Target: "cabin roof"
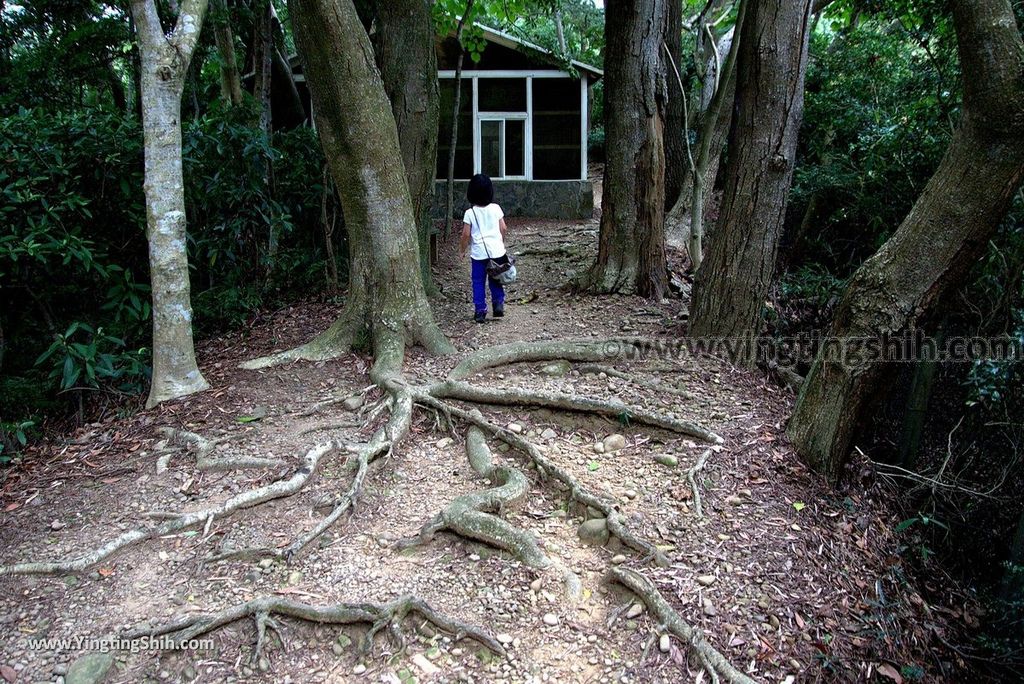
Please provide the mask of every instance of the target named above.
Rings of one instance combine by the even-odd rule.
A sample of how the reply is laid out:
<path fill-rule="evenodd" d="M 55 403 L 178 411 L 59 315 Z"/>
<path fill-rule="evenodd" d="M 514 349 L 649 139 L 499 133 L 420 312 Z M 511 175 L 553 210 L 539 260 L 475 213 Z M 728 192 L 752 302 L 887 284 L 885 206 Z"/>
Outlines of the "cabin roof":
<path fill-rule="evenodd" d="M 492 28 L 476 22 L 474 25 L 480 30 L 487 41 L 522 53 L 526 56 L 552 66 L 564 66 L 565 61 L 549 50 L 500 30 Z M 604 76 L 603 70 L 588 64 L 575 60 L 570 60 L 570 64 L 578 71 L 584 73 L 594 81 Z M 289 63 L 294 71 L 302 72 L 302 66 L 297 54 L 289 55 Z M 454 38 L 454 31 L 448 36 Z"/>

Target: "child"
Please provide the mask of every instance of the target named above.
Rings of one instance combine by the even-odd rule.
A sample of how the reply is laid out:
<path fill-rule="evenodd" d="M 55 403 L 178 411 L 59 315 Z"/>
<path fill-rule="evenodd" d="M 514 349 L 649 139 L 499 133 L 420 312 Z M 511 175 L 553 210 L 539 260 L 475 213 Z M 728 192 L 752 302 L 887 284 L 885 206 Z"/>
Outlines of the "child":
<path fill-rule="evenodd" d="M 460 256 L 464 258 L 468 246 L 472 264 L 472 281 L 476 323 L 485 323 L 487 310 L 485 281 L 489 281 L 493 315 L 496 319 L 503 317 L 505 292 L 501 283 L 487 276 L 487 265 L 490 260 L 503 264 L 508 262 L 504 241 L 507 228 L 501 207 L 493 202 L 494 190 L 490 177 L 477 173 L 468 183 L 467 198 L 472 206 L 465 213 L 460 245 Z"/>

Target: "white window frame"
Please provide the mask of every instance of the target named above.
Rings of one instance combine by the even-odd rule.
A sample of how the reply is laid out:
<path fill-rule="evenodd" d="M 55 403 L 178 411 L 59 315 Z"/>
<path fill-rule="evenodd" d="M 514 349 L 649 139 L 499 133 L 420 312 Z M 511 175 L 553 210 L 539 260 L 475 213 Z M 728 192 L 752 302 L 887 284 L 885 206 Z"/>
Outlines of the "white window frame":
<path fill-rule="evenodd" d="M 529 120 L 526 112 L 484 112 L 477 115 L 478 124 L 475 128 L 474 153 L 474 173 L 482 173 L 482 130 L 484 122 L 499 122 L 499 174 L 491 177 L 496 180 L 533 180 L 530 176 L 531 150 L 527 139 L 526 130 Z M 507 121 L 524 121 L 524 154 L 523 163 L 524 173 L 520 175 L 506 175 L 505 170 L 506 165 L 505 130 Z"/>

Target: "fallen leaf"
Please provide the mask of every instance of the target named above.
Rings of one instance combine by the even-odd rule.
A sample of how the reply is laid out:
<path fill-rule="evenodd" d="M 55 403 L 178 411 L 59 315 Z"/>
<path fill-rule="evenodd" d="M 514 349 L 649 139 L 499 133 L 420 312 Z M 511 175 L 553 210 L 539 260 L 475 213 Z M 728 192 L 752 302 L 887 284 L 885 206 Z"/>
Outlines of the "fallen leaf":
<path fill-rule="evenodd" d="M 13 684 L 16 680 L 17 676 L 17 672 L 13 668 L 5 664 L 0 666 L 0 675 L 8 682 Z"/>
<path fill-rule="evenodd" d="M 97 570 L 98 574 L 104 577 L 108 577 L 114 574 L 114 568 L 104 568 L 102 567 Z"/>
<path fill-rule="evenodd" d="M 4 509 L 5 512 L 10 512 L 15 510 L 21 506 L 21 504 L 16 502 L 7 505 Z"/>
<path fill-rule="evenodd" d="M 876 668 L 879 674 L 886 677 L 899 684 L 903 684 L 903 678 L 897 669 L 888 663 L 883 663 Z"/>

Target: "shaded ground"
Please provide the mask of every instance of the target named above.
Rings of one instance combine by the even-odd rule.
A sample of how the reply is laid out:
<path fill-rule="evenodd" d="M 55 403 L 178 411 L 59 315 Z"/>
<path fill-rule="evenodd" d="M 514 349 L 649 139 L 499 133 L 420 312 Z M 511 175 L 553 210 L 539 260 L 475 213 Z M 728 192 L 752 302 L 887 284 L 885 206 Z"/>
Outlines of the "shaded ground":
<path fill-rule="evenodd" d="M 659 569 L 621 547 L 584 547 L 576 533 L 584 515 L 515 453 L 496 450 L 496 460 L 524 467 L 532 486 L 524 505 L 507 512 L 508 521 L 534 532 L 547 552 L 581 576 L 585 598 L 574 606 L 556 576 L 529 569 L 502 552 L 443 533 L 425 546 L 398 551 L 395 542 L 410 535 L 455 497 L 484 487 L 465 459 L 464 426 L 449 434 L 425 411 L 417 411 L 411 435 L 392 455 L 374 465 L 354 517 L 341 521 L 289 564 L 264 561 L 202 562 L 213 551 L 252 546 L 283 547 L 323 516 L 322 505 L 351 479 L 344 452 L 327 458 L 304 491 L 185 532 L 142 542 L 81 573 L 62 577 L 0 577 L 0 676 L 17 681 L 54 681 L 82 652 L 69 647 L 31 648 L 28 638 L 89 638 L 274 593 L 317 604 L 345 601 L 384 601 L 413 592 L 439 610 L 500 635 L 510 654 L 503 661 L 472 641 L 455 642 L 414 620 L 407 621 L 408 649 L 400 654 L 382 637 L 373 656 L 356 650 L 362 628 L 336 628 L 282 619 L 283 644 L 273 636 L 262 661 L 250 663 L 255 631 L 250 620 L 211 633 L 212 644 L 200 651 L 119 653 L 108 681 L 284 681 L 675 682 L 708 680 L 677 640 L 659 644 L 660 627 L 645 611 L 634 615 L 632 595 L 601 580 L 610 564 L 626 564 L 651 578 L 679 612 L 736 666 L 759 681 L 882 680 L 951 678 L 962 664 L 940 644 L 973 619 L 963 606 L 930 604 L 903 575 L 892 519 L 878 503 L 881 490 L 859 496 L 830 493 L 800 466 L 782 434 L 793 396 L 756 373 L 739 370 L 718 359 L 665 354 L 658 358 L 610 361 L 616 370 L 664 385 L 664 391 L 577 365 L 566 373 L 545 363 L 499 367 L 474 378 L 476 385 L 556 389 L 587 397 L 614 397 L 699 422 L 725 438 L 698 477 L 705 517 L 698 520 L 686 471 L 707 447 L 679 435 L 598 418 L 548 411 L 480 407 L 499 425 L 517 424 L 556 461 L 593 489 L 615 499 L 635 530 L 667 551 L 672 565 Z M 307 448 L 328 436 L 350 444 L 365 440 L 377 424 L 340 404 L 304 417 L 317 401 L 366 389 L 369 359 L 354 354 L 325 363 L 300 363 L 262 371 L 240 371 L 236 363 L 306 341 L 331 321 L 336 307 L 306 303 L 277 312 L 244 331 L 202 343 L 198 354 L 211 391 L 149 411 L 91 425 L 32 454 L 25 468 L 9 474 L 0 493 L 0 564 L 73 556 L 161 512 L 192 510 L 289 475 Z M 634 335 L 673 340 L 685 323 L 683 302 L 572 296 L 556 288 L 592 259 L 597 222 L 511 222 L 513 252 L 523 252 L 504 320 L 473 324 L 466 265 L 455 263 L 454 244 L 444 245 L 434 306 L 439 320 L 460 352 L 509 341 Z M 281 458 L 282 468 L 201 473 L 188 453 L 177 454 L 160 474 L 156 462 L 161 426 L 183 428 L 210 437 L 227 437 L 216 453 Z M 425 381 L 445 374 L 461 357 L 429 358 L 414 349 L 407 358 L 406 375 Z M 626 448 L 603 454 L 595 445 L 614 433 L 625 436 Z"/>

